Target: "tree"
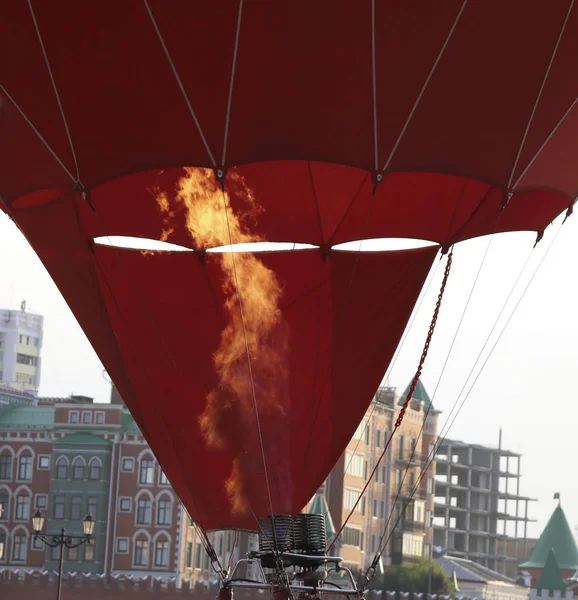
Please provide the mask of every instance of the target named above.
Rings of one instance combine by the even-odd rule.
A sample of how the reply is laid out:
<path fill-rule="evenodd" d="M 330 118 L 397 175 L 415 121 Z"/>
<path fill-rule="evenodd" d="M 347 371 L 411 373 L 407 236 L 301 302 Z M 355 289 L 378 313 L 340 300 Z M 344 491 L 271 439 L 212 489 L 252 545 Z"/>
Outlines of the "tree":
<path fill-rule="evenodd" d="M 397 591 L 406 592 L 427 593 L 428 589 L 428 575 L 430 567 L 430 562 L 422 560 L 406 566 L 399 566 L 389 568 L 386 573 L 374 579 L 371 586 L 374 589 L 379 589 L 392 592 Z M 442 594 L 449 595 L 453 590 L 453 585 L 450 579 L 442 568 L 436 563 L 432 562 L 431 589 L 431 594 Z"/>

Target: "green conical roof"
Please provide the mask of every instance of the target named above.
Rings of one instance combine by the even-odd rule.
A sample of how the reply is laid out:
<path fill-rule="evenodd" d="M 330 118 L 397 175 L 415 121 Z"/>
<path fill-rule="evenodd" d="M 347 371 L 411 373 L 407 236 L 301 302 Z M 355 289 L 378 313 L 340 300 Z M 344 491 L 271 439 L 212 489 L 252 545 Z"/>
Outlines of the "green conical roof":
<path fill-rule="evenodd" d="M 538 591 L 547 590 L 551 591 L 558 590 L 562 592 L 566 592 L 566 586 L 556 559 L 554 551 L 551 548 L 547 557 L 546 562 L 537 586 Z"/>
<path fill-rule="evenodd" d="M 418 381 L 414 392 L 412 396 L 415 400 L 422 402 L 424 406 L 424 410 L 434 410 L 434 408 L 430 398 L 420 378 Z M 411 386 L 411 381 L 400 398 L 398 402 L 399 405 L 403 405 L 409 393 Z"/>
<path fill-rule="evenodd" d="M 326 534 L 328 542 L 336 536 L 336 532 L 325 496 L 319 492 L 314 497 L 311 503 L 309 511 L 310 514 L 321 514 L 325 515 Z"/>
<path fill-rule="evenodd" d="M 560 569 L 578 569 L 578 548 L 565 515 L 559 504 L 554 511 L 540 537 L 529 558 L 521 567 L 542 568 L 546 565 L 550 551 L 553 550 L 558 565 Z"/>

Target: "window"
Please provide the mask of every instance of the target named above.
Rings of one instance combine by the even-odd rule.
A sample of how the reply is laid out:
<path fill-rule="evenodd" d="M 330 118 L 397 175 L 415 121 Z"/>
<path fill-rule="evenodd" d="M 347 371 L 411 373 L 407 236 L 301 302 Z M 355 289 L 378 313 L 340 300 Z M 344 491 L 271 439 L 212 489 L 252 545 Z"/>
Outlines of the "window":
<path fill-rule="evenodd" d="M 26 535 L 14 535 L 12 538 L 12 561 L 20 561 L 22 562 L 26 560 Z"/>
<path fill-rule="evenodd" d="M 371 552 L 374 553 L 376 548 L 376 537 L 377 536 L 373 535 L 371 537 Z"/>
<path fill-rule="evenodd" d="M 0 480 L 11 480 L 12 456 L 8 454 L 0 454 Z"/>
<path fill-rule="evenodd" d="M 146 498 L 139 498 L 137 505 L 137 515 L 136 520 L 137 524 L 150 525 L 152 516 L 152 503 L 150 499 Z"/>
<path fill-rule="evenodd" d="M 29 520 L 30 516 L 30 502 L 31 500 L 29 495 L 19 494 L 16 499 L 16 503 L 15 520 Z"/>
<path fill-rule="evenodd" d="M 202 548 L 201 543 L 197 541 L 195 548 L 195 566 L 196 570 L 201 568 Z"/>
<path fill-rule="evenodd" d="M 52 560 L 59 560 L 60 558 L 61 546 L 56 546 L 51 549 L 51 556 Z"/>
<path fill-rule="evenodd" d="M 413 520 L 420 523 L 424 523 L 425 519 L 425 501 L 414 501 L 414 509 Z"/>
<path fill-rule="evenodd" d="M 383 466 L 382 469 L 382 474 L 381 479 L 382 483 L 386 483 L 387 479 L 386 474 L 387 476 L 386 470 L 386 466 Z"/>
<path fill-rule="evenodd" d="M 192 566 L 192 556 L 193 546 L 192 542 L 188 542 L 187 544 L 186 551 L 186 556 L 185 563 L 186 567 L 191 568 Z"/>
<path fill-rule="evenodd" d="M 128 538 L 118 538 L 117 541 L 117 553 L 124 554 L 128 553 L 129 547 L 129 542 Z"/>
<path fill-rule="evenodd" d="M 105 413 L 103 412 L 96 412 L 95 415 L 95 424 L 99 425 L 103 425 L 105 422 Z"/>
<path fill-rule="evenodd" d="M 82 423 L 85 424 L 91 424 L 92 422 L 92 413 L 88 411 L 86 411 L 82 413 Z"/>
<path fill-rule="evenodd" d="M 32 479 L 33 461 L 32 456 L 21 456 L 19 459 L 18 475 L 18 479 L 22 481 L 31 481 Z"/>
<path fill-rule="evenodd" d="M 396 487 L 397 485 L 398 489 L 402 487 L 401 486 L 403 481 L 403 470 L 401 469 L 397 469 L 396 474 Z"/>
<path fill-rule="evenodd" d="M 9 516 L 9 495 L 5 492 L 0 492 L 0 520 L 8 520 Z"/>
<path fill-rule="evenodd" d="M 346 545 L 351 545 L 361 547 L 361 531 L 350 527 L 345 527 L 342 534 L 342 543 Z"/>
<path fill-rule="evenodd" d="M 70 519 L 77 521 L 82 518 L 82 496 L 73 496 L 71 499 L 71 504 Z"/>
<path fill-rule="evenodd" d="M 379 430 L 377 430 L 376 435 L 376 447 L 381 447 L 381 431 Z"/>
<path fill-rule="evenodd" d="M 130 512 L 132 503 L 130 497 L 121 497 L 119 500 L 119 511 L 122 512 Z"/>
<path fill-rule="evenodd" d="M 70 411 L 69 414 L 69 423 L 72 424 L 78 424 L 79 422 L 79 412 L 77 411 Z"/>
<path fill-rule="evenodd" d="M 21 353 L 17 353 L 16 362 L 19 364 L 30 366 L 37 366 L 37 357 Z"/>
<path fill-rule="evenodd" d="M 154 480 L 154 461 L 151 459 L 143 459 L 140 464 L 139 483 L 144 484 L 152 484 Z"/>
<path fill-rule="evenodd" d="M 35 550 L 44 550 L 45 547 L 41 540 L 35 536 L 33 536 L 32 541 L 32 549 Z"/>
<path fill-rule="evenodd" d="M 6 542 L 6 535 L 2 533 L 0 533 L 0 561 L 4 560 L 5 556 Z"/>
<path fill-rule="evenodd" d="M 80 480 L 84 478 L 84 468 L 85 464 L 83 459 L 79 457 L 74 459 L 72 466 L 72 478 L 76 480 Z"/>
<path fill-rule="evenodd" d="M 64 519 L 65 501 L 65 496 L 59 495 L 54 497 L 54 519 Z"/>
<path fill-rule="evenodd" d="M 148 540 L 144 539 L 137 539 L 135 543 L 134 562 L 134 566 L 148 566 L 149 558 L 149 544 Z"/>
<path fill-rule="evenodd" d="M 355 505 L 360 496 L 360 491 L 356 489 L 346 488 L 344 492 L 344 505 L 346 509 L 351 510 Z M 359 509 L 359 504 L 358 507 Z"/>
<path fill-rule="evenodd" d="M 385 503 L 386 502 L 382 501 L 380 503 L 380 518 L 385 518 Z"/>
<path fill-rule="evenodd" d="M 165 540 L 161 541 L 157 541 L 155 545 L 155 558 L 154 563 L 156 567 L 168 567 L 169 559 L 169 542 Z"/>
<path fill-rule="evenodd" d="M 98 499 L 95 497 L 90 497 L 88 498 L 87 507 L 87 511 L 96 521 L 97 519 L 97 515 Z"/>
<path fill-rule="evenodd" d="M 346 455 L 346 472 L 347 474 L 359 477 L 366 477 L 367 466 L 367 462 L 363 454 L 356 453 L 352 453 L 348 452 Z"/>
<path fill-rule="evenodd" d="M 172 504 L 171 500 L 163 499 L 158 501 L 157 508 L 157 525 L 171 525 L 171 520 Z"/>
<path fill-rule="evenodd" d="M 35 497 L 35 508 L 39 510 L 45 510 L 47 507 L 47 495 L 45 494 L 37 494 Z"/>
<path fill-rule="evenodd" d="M 414 489 L 415 485 L 415 473 L 412 469 L 409 473 L 409 478 L 408 485 L 410 493 L 412 493 Z"/>
<path fill-rule="evenodd" d="M 101 476 L 101 464 L 98 458 L 92 458 L 89 463 L 89 480 L 100 480 Z"/>
<path fill-rule="evenodd" d="M 403 534 L 402 551 L 403 555 L 422 557 L 423 555 L 423 537 L 419 535 L 404 532 Z"/>
<path fill-rule="evenodd" d="M 38 458 L 38 469 L 49 469 L 50 467 L 50 456 L 48 455 L 40 455 Z"/>
<path fill-rule="evenodd" d="M 64 457 L 59 457 L 56 462 L 56 479 L 67 479 L 68 475 L 68 460 Z"/>
<path fill-rule="evenodd" d="M 403 460 L 404 458 L 404 436 L 400 436 L 399 440 L 398 451 L 398 456 L 399 460 Z"/>
<path fill-rule="evenodd" d="M 159 485 L 169 485 L 170 483 L 167 477 L 163 471 L 161 470 L 160 469 L 159 481 Z"/>
<path fill-rule="evenodd" d="M 68 548 L 68 560 L 71 561 L 77 561 L 78 559 L 78 547 Z"/>
<path fill-rule="evenodd" d="M 134 469 L 134 459 L 132 458 L 123 458 L 122 463 L 122 471 L 127 471 L 132 472 Z"/>
<path fill-rule="evenodd" d="M 84 545 L 84 560 L 87 561 L 92 561 L 94 560 L 95 548 L 95 541 L 91 539 L 91 542 Z"/>
<path fill-rule="evenodd" d="M 377 499 L 374 499 L 373 502 L 373 517 L 377 518 L 378 512 L 378 503 Z"/>

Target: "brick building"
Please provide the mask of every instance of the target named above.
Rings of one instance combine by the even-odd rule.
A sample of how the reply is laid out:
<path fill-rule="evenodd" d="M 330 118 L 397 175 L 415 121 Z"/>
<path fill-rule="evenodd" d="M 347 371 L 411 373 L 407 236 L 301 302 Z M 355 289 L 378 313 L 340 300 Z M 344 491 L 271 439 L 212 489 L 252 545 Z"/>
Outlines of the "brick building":
<path fill-rule="evenodd" d="M 0 567 L 54 570 L 57 566 L 60 549 L 50 549 L 34 539 L 30 518 L 37 508 L 47 516 L 45 534 L 57 534 L 63 527 L 71 534 L 81 534 L 81 520 L 89 511 L 96 522 L 93 543 L 65 551 L 64 570 L 113 576 L 151 576 L 166 579 L 214 580 L 215 576 L 196 530 L 131 416 L 115 394 L 111 404 L 96 404 L 89 398 L 78 396 L 67 398 L 34 398 L 13 390 L 0 391 L 0 500 Z M 218 532 L 210 536 L 222 562 L 226 564 L 248 551 L 250 542 L 248 534 L 235 536 L 230 532 Z"/>

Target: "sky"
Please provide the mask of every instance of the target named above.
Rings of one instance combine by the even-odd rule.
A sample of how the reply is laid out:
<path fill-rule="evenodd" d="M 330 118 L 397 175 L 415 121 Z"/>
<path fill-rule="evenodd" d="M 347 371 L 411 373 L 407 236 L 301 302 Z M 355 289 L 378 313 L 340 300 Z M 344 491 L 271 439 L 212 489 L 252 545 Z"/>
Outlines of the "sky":
<path fill-rule="evenodd" d="M 571 528 L 578 526 L 578 490 L 574 468 L 578 451 L 576 441 L 578 418 L 576 383 L 578 360 L 578 315 L 574 307 L 578 289 L 578 216 L 573 216 L 561 227 L 561 218 L 553 224 L 534 251 L 535 233 L 502 234 L 461 243 L 455 247 L 453 265 L 422 379 L 440 414 L 440 430 L 450 438 L 497 446 L 500 428 L 504 447 L 522 454 L 521 493 L 538 500 L 530 505 L 529 515 L 538 521 L 528 529 L 529 536 L 538 536 L 555 506 L 554 493 L 559 491 Z M 66 396 L 72 393 L 91 396 L 100 402 L 107 402 L 111 387 L 100 362 L 47 272 L 16 226 L 0 212 L 0 308 L 18 308 L 25 298 L 28 310 L 45 316 L 41 396 Z M 415 373 L 439 289 L 445 262 L 436 261 L 385 381 L 402 392 Z M 487 345 L 477 369 L 471 371 L 519 274 L 523 273 Z M 487 357 L 487 361 L 471 390 L 459 395 L 471 372 L 475 378 Z M 528 281 L 533 278 L 518 306 L 514 308 Z M 364 251 L 377 247 L 366 241 Z M 513 310 L 513 315 L 504 330 L 504 325 Z"/>

